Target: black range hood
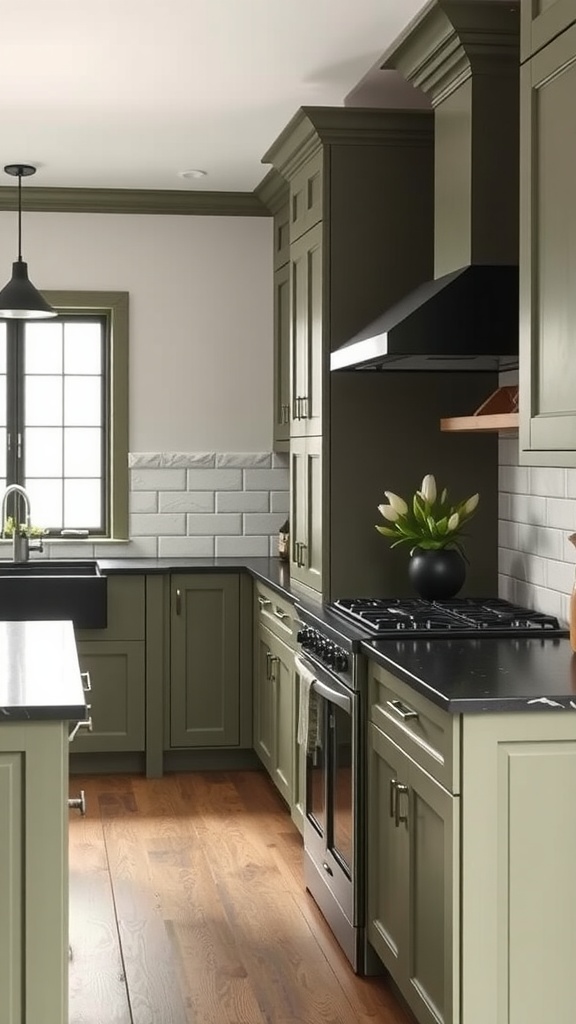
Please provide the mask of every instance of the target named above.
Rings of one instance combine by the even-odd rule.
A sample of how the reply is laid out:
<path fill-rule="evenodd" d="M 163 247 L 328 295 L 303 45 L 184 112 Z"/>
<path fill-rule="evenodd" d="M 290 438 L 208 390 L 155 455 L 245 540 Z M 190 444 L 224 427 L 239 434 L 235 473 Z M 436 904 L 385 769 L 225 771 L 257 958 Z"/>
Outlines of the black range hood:
<path fill-rule="evenodd" d="M 483 370 L 490 371 L 516 368 L 518 364 L 518 266 L 471 265 L 421 285 L 331 354 L 330 370 L 364 369 L 369 370 Z"/>

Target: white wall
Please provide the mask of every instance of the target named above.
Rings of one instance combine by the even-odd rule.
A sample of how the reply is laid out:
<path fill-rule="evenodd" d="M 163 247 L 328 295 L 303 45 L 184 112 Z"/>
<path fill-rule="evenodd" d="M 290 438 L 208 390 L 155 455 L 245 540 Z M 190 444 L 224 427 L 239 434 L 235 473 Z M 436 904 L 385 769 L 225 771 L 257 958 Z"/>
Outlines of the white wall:
<path fill-rule="evenodd" d="M 126 290 L 130 297 L 130 427 L 129 448 L 131 452 L 270 451 L 272 443 L 272 218 L 36 213 L 23 211 L 23 258 L 28 262 L 30 278 L 39 290 L 62 289 Z M 9 279 L 17 250 L 17 224 L 15 212 L 0 212 L 0 288 Z"/>

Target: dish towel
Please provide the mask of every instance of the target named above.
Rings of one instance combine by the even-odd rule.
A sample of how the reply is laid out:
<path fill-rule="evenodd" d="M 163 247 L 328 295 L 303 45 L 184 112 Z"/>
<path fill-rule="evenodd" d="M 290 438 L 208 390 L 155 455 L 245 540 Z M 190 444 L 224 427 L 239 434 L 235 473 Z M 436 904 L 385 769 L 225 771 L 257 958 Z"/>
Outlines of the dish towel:
<path fill-rule="evenodd" d="M 297 736 L 298 743 L 305 746 L 308 753 L 312 753 L 313 749 L 318 745 L 319 734 L 318 725 L 318 703 L 314 698 L 311 702 L 311 689 L 316 677 L 301 660 L 297 654 L 295 660 L 295 666 L 300 678 L 299 709 Z"/>

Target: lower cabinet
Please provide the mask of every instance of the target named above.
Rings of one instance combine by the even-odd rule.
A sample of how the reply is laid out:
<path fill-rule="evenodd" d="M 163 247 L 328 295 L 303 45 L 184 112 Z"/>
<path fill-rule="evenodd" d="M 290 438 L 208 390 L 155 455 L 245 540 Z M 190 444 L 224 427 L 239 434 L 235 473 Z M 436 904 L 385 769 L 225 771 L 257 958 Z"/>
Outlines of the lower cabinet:
<path fill-rule="evenodd" d="M 0 725 L 0 1021 L 4 1024 L 30 1024 L 37 1021 L 43 1024 L 63 1024 L 68 1018 L 68 722 L 5 722 Z"/>
<path fill-rule="evenodd" d="M 290 575 L 292 579 L 309 587 L 315 591 L 322 592 L 323 566 L 326 561 L 322 528 L 323 492 L 322 463 L 322 436 L 290 438 L 290 469 L 291 509 L 290 517 L 291 547 Z"/>
<path fill-rule="evenodd" d="M 91 705 L 92 731 L 80 730 L 74 740 L 73 753 L 141 751 L 145 750 L 145 643 L 141 641 L 104 641 L 91 643 L 82 641 L 77 643 L 78 654 L 81 671 L 89 673 L 91 690 L 87 695 L 87 703 Z"/>
<path fill-rule="evenodd" d="M 254 668 L 254 748 L 284 799 L 291 807 L 294 793 L 295 747 L 295 680 L 293 651 L 267 628 L 260 625 L 256 636 Z"/>
<path fill-rule="evenodd" d="M 458 884 L 459 800 L 441 786 L 380 729 L 370 723 L 368 784 L 369 794 L 368 882 L 368 937 L 419 1020 L 423 1024 L 454 1021 L 457 995 L 458 971 L 454 969 L 459 937 L 457 923 L 459 908 Z"/>
<path fill-rule="evenodd" d="M 170 748 L 237 746 L 240 742 L 240 687 L 241 665 L 240 622 L 240 575 L 198 574 L 173 574 L 170 584 L 170 685 L 169 744 Z"/>

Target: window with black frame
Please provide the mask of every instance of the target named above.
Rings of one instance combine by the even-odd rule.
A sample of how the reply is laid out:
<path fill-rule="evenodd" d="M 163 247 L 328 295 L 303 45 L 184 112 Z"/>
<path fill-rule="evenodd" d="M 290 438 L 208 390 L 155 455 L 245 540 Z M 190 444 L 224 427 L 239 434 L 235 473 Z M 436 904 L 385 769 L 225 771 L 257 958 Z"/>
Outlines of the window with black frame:
<path fill-rule="evenodd" d="M 0 320 L 0 489 L 15 483 L 25 487 L 30 499 L 33 525 L 46 529 L 54 539 L 69 531 L 84 531 L 91 537 L 121 536 L 125 531 L 122 512 L 127 502 L 127 374 L 119 371 L 126 366 L 125 337 L 120 345 L 111 310 L 61 309 L 57 318 L 42 321 Z M 125 501 L 118 501 L 119 485 L 124 480 Z M 118 381 L 123 379 L 123 394 Z M 112 501 L 113 491 L 116 495 L 116 505 Z"/>

